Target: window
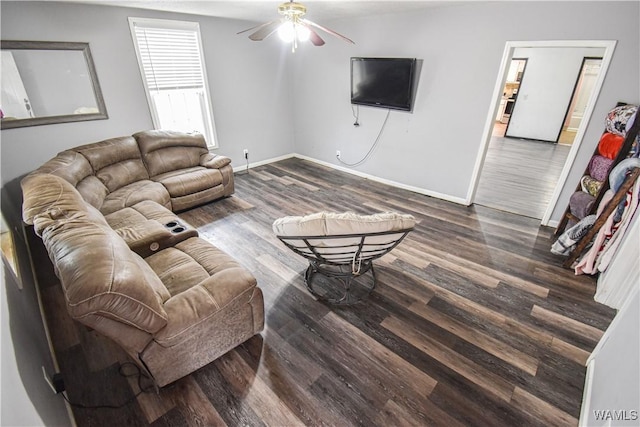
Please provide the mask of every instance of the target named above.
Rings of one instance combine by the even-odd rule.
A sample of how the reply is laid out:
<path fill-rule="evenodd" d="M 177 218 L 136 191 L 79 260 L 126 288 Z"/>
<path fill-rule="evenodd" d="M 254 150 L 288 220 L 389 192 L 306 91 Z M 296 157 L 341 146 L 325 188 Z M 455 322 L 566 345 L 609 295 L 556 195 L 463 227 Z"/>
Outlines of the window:
<path fill-rule="evenodd" d="M 217 148 L 217 143 L 208 88 L 199 27 L 198 23 L 192 22 L 135 18 L 129 18 L 130 26 L 137 56 L 155 129 L 189 132 L 195 131 L 203 134 L 210 148 Z"/>

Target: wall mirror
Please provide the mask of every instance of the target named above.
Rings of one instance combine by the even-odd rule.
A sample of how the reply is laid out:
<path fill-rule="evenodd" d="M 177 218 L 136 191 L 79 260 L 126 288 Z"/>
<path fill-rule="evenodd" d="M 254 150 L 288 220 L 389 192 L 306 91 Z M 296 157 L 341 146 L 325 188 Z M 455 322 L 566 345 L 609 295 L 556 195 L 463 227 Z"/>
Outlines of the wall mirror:
<path fill-rule="evenodd" d="M 108 117 L 88 43 L 69 42 L 9 41 L 1 40 L 0 45 L 1 62 L 0 125 L 0 129 L 7 129 L 30 126 L 92 120 L 107 119 Z"/>

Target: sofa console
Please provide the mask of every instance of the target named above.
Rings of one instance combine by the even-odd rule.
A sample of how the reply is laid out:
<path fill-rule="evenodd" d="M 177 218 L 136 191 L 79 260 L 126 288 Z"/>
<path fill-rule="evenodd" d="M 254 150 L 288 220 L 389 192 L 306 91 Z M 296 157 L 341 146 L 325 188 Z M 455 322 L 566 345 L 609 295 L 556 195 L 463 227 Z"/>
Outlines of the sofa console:
<path fill-rule="evenodd" d="M 198 236 L 197 230 L 173 213 L 232 194 L 234 190 L 231 166 L 228 158 L 209 153 L 202 136 L 162 131 L 146 131 L 127 137 L 115 138 L 66 150 L 24 178 L 21 183 L 23 194 L 23 218 L 42 239 L 65 295 L 67 310 L 71 317 L 116 342 L 162 387 L 204 366 L 261 331 L 264 325 L 264 307 L 262 293 L 253 275 L 225 253 Z"/>

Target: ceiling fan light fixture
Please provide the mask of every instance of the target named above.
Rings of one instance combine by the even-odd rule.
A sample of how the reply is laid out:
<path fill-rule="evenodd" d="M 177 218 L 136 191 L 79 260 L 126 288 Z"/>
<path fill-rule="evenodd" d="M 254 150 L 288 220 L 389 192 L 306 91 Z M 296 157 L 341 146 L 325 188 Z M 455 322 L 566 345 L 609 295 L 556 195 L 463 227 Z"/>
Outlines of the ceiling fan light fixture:
<path fill-rule="evenodd" d="M 321 30 L 329 34 L 337 37 L 349 43 L 354 44 L 352 40 L 334 31 L 308 20 L 302 17 L 306 14 L 306 7 L 292 0 L 288 2 L 283 3 L 278 7 L 278 11 L 282 18 L 270 21 L 242 31 L 237 33 L 240 34 L 254 30 L 248 37 L 254 41 L 260 41 L 277 32 L 282 40 L 288 43 L 293 42 L 292 51 L 295 51 L 298 41 L 303 42 L 309 40 L 315 46 L 321 46 L 325 44 L 324 40 L 318 35 L 317 30 Z"/>
<path fill-rule="evenodd" d="M 300 25 L 296 25 L 295 27 L 296 35 L 299 41 L 304 42 L 308 41 L 310 37 L 310 31 L 307 27 Z"/>
<path fill-rule="evenodd" d="M 280 38 L 283 42 L 289 43 L 293 41 L 296 35 L 296 31 L 294 23 L 290 21 L 286 21 L 281 24 L 277 31 Z"/>

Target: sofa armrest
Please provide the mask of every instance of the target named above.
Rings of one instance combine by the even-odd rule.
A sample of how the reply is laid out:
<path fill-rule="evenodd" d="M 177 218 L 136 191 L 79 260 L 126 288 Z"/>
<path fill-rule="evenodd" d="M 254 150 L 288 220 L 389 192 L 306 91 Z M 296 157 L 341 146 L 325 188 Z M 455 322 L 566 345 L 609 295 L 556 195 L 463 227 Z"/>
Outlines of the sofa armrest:
<path fill-rule="evenodd" d="M 214 153 L 204 153 L 200 158 L 200 166 L 215 169 L 219 169 L 231 163 L 231 159 L 225 156 L 213 154 Z"/>
<path fill-rule="evenodd" d="M 174 220 L 164 224 L 156 220 L 147 220 L 132 225 L 115 229 L 116 233 L 122 237 L 129 247 L 132 250 L 142 257 L 146 257 L 162 249 L 172 246 L 181 241 L 197 236 L 197 230 L 178 221 Z"/>

